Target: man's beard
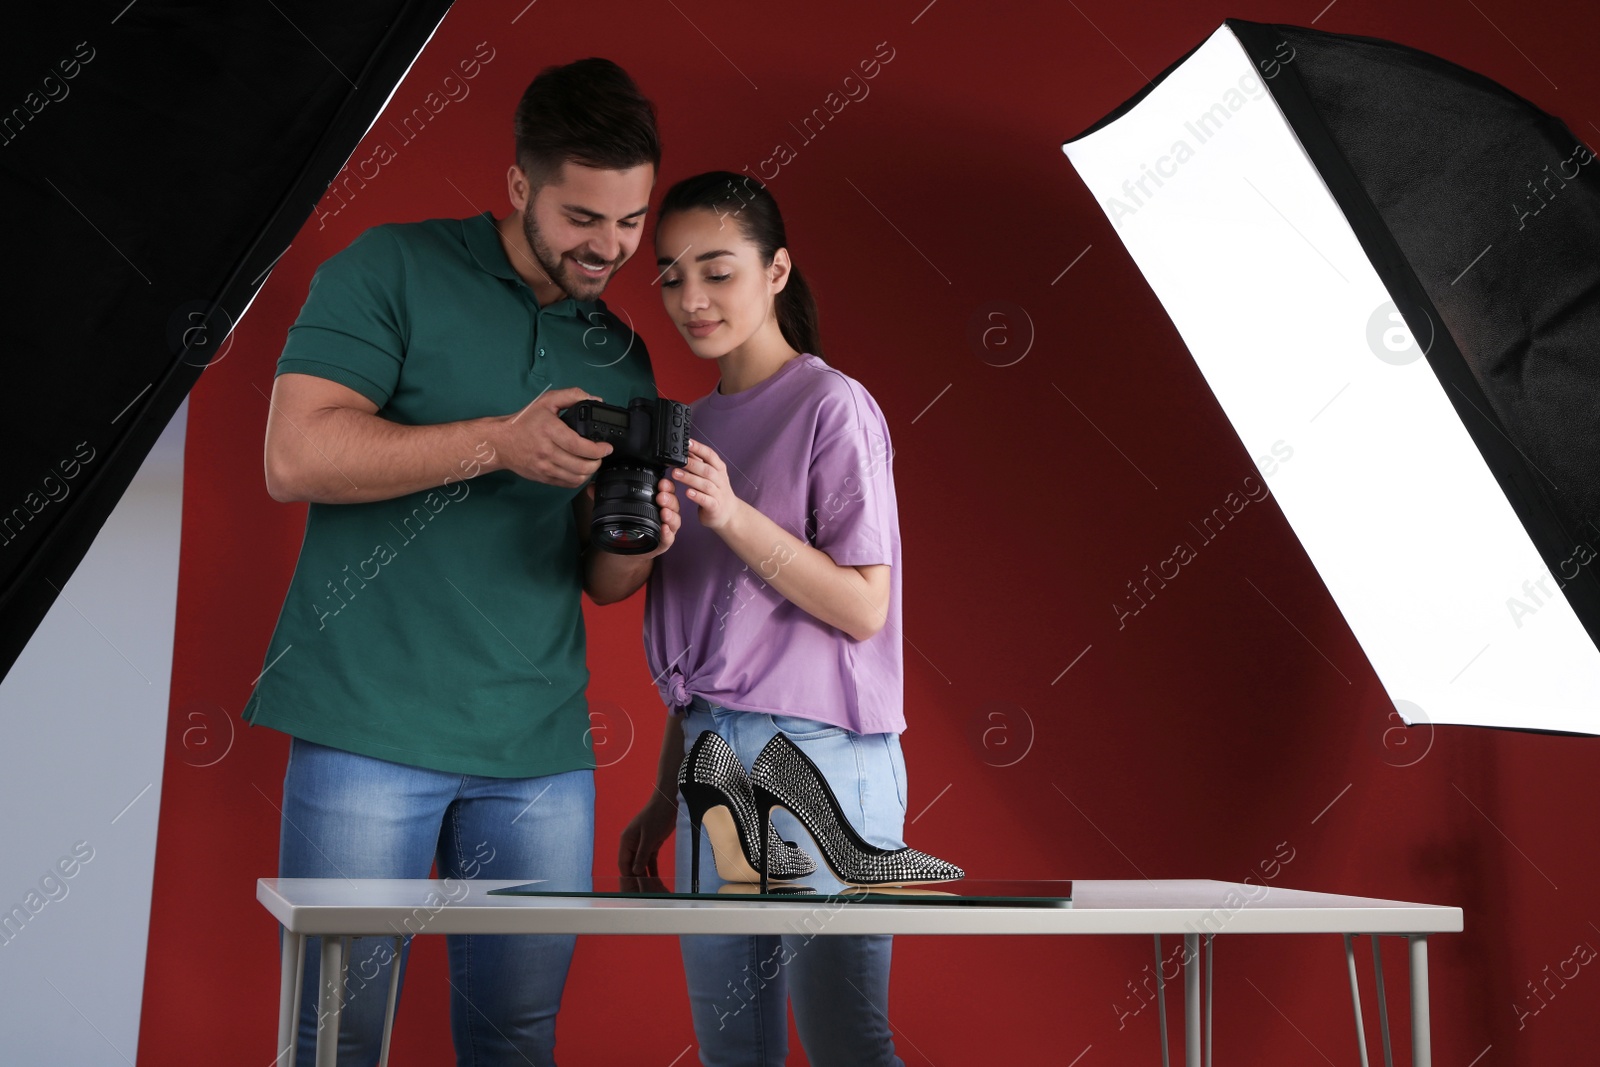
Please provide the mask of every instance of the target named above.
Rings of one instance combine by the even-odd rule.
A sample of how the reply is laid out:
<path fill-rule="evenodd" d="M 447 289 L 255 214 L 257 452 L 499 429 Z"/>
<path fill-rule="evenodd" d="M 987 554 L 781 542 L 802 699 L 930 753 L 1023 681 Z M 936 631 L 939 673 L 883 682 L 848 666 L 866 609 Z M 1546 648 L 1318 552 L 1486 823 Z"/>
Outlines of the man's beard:
<path fill-rule="evenodd" d="M 542 236 L 534 219 L 531 204 L 522 213 L 522 226 L 528 244 L 538 265 L 550 280 L 559 287 L 571 298 L 582 301 L 593 300 L 600 296 L 611 277 L 610 273 L 599 279 L 592 279 L 582 276 L 564 259 L 553 252 Z"/>

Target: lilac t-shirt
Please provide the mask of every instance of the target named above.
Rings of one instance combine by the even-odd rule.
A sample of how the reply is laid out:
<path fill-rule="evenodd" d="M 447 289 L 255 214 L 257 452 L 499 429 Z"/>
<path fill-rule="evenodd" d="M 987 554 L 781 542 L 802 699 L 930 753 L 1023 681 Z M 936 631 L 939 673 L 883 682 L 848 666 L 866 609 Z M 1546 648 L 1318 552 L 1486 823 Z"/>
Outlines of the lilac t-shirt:
<path fill-rule="evenodd" d="M 891 567 L 888 621 L 878 633 L 861 642 L 805 612 L 767 585 L 784 558 L 776 553 L 766 565 L 749 567 L 713 532 L 700 525 L 697 505 L 678 490 L 683 521 L 673 547 L 656 559 L 647 590 L 643 637 L 650 669 L 666 704 L 682 707 L 693 694 L 730 708 L 804 717 L 866 733 L 904 731 L 901 617 L 901 550 L 888 428 L 880 409 L 864 387 L 812 354 L 789 360 L 767 380 L 731 396 L 714 391 L 694 403 L 691 436 L 712 448 L 725 462 L 734 494 L 791 533 L 826 553 L 839 565 L 887 564 Z"/>

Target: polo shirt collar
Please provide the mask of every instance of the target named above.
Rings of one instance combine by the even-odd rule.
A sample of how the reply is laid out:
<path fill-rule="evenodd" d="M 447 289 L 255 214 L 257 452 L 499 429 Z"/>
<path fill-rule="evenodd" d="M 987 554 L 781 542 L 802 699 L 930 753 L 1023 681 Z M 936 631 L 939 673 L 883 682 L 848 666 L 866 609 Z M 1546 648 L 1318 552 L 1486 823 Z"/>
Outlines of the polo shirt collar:
<path fill-rule="evenodd" d="M 479 268 L 494 276 L 514 282 L 526 288 L 526 284 L 511 266 L 505 254 L 492 213 L 487 211 L 461 221 L 465 242 Z M 600 299 L 581 301 L 567 296 L 543 309 L 555 313 L 569 313 L 572 317 L 586 319 L 595 311 L 604 310 L 605 304 Z"/>

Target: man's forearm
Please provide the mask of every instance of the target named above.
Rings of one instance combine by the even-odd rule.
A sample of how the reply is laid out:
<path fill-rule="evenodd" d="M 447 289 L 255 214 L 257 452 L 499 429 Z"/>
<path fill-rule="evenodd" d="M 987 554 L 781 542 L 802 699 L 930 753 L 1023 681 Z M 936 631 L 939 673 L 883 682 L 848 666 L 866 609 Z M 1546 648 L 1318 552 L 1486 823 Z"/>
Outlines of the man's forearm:
<path fill-rule="evenodd" d="M 622 555 L 600 549 L 591 543 L 586 553 L 584 586 L 592 601 L 601 605 L 617 602 L 628 598 L 647 581 L 653 568 L 653 557 Z"/>
<path fill-rule="evenodd" d="M 267 439 L 268 490 L 276 500 L 327 503 L 357 503 L 384 500 L 470 478 L 497 468 L 497 450 L 493 442 L 500 419 L 493 417 L 422 426 L 403 426 L 380 416 L 343 408 L 329 408 L 272 430 L 282 439 Z"/>

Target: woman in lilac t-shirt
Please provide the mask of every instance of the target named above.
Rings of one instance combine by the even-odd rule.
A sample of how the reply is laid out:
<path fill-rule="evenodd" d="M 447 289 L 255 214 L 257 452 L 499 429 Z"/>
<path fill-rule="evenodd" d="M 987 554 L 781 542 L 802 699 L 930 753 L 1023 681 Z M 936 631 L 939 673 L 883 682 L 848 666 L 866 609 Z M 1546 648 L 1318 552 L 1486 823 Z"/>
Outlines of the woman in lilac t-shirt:
<path fill-rule="evenodd" d="M 898 737 L 903 728 L 900 541 L 887 424 L 867 389 L 821 359 L 815 305 L 790 256 L 778 206 L 763 185 L 742 175 L 716 171 L 679 182 L 665 195 L 655 233 L 664 306 L 694 355 L 719 363 L 720 386 L 694 403 L 690 465 L 673 473 L 684 516 L 672 548 L 656 559 L 647 594 L 644 631 L 649 667 L 669 708 L 655 793 L 622 836 L 619 861 L 623 874 L 654 874 L 657 851 L 676 827 L 677 888 L 688 889 L 690 825 L 678 802 L 676 775 L 688 744 L 708 729 L 727 741 L 747 769 L 773 734 L 783 732 L 819 767 L 855 829 L 873 845 L 899 849 L 906 807 L 906 775 Z M 898 1065 L 886 1012 L 891 945 L 889 936 L 821 936 L 811 927 L 786 936 L 686 936 L 681 944 L 701 1061 L 708 1066 L 784 1063 L 787 1045 L 787 1002 L 792 998 L 798 1032 L 811 1064 Z M 793 816 L 779 808 L 772 817 L 780 838 L 811 845 Z M 822 892 L 838 886 L 823 870 L 802 880 Z M 714 870 L 701 870 L 702 892 L 723 884 Z"/>

